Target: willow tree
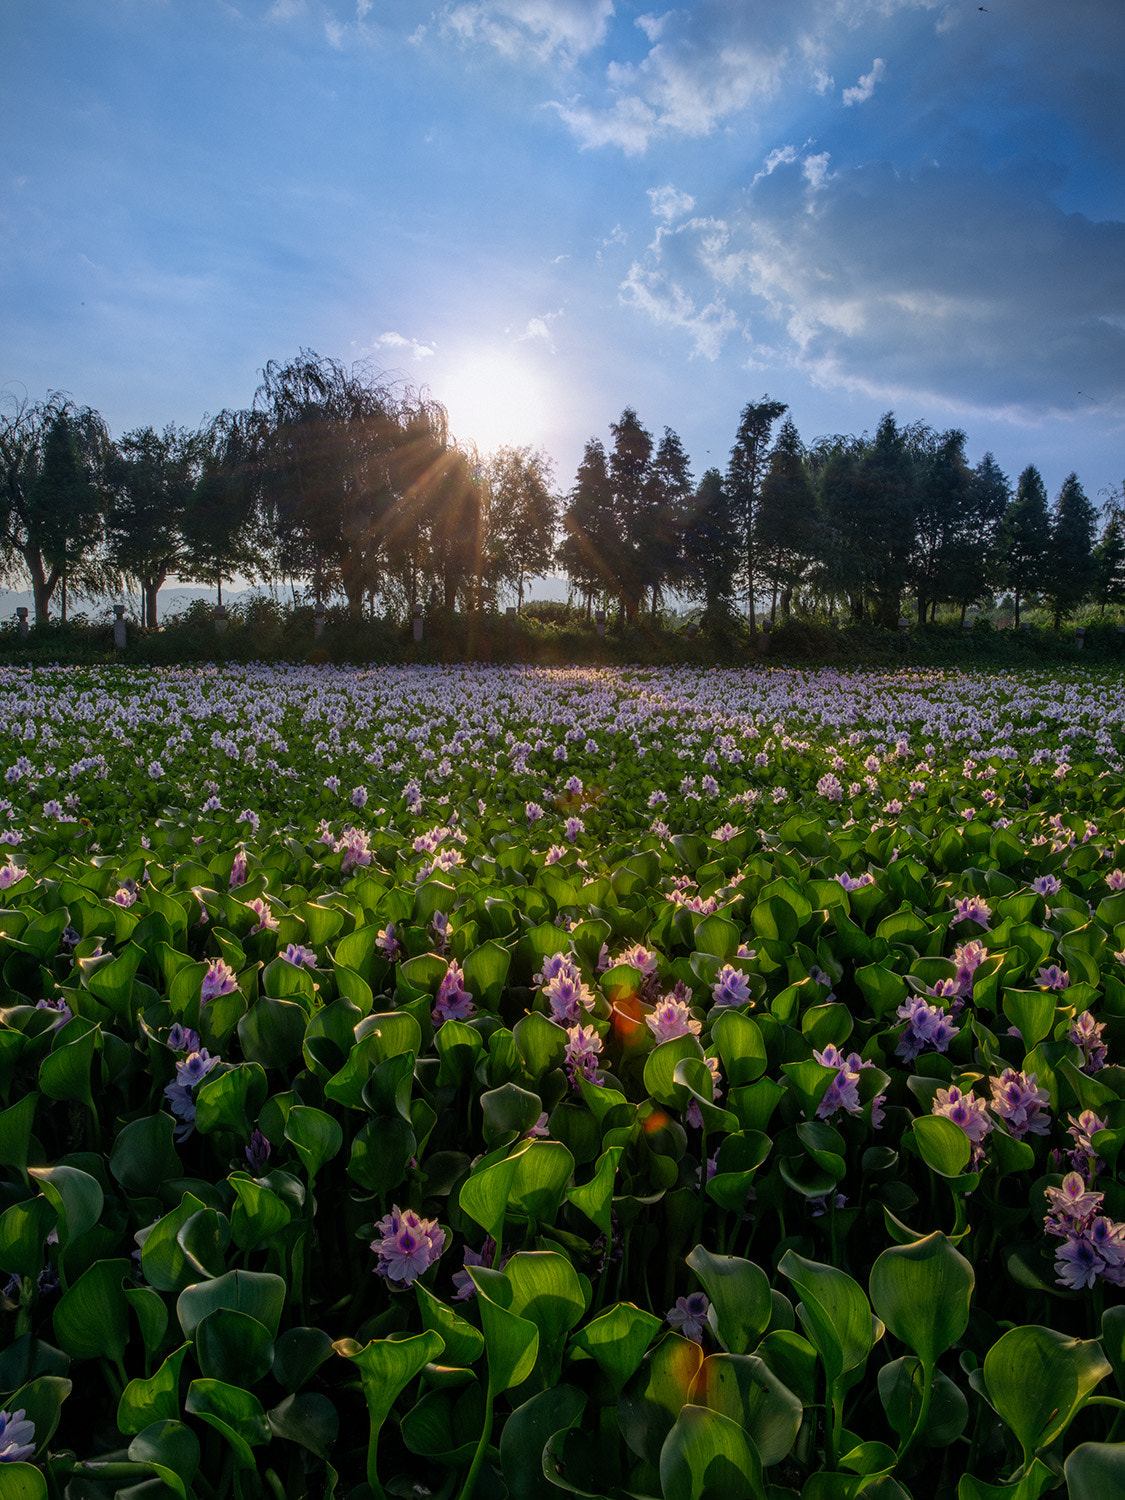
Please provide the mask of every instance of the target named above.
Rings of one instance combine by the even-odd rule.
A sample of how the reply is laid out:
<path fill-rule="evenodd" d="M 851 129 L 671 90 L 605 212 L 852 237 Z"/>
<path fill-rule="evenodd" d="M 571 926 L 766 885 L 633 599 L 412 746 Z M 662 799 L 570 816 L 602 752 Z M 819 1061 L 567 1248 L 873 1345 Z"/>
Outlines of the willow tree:
<path fill-rule="evenodd" d="M 110 438 L 101 417 L 90 408 L 78 407 L 62 393 L 51 393 L 43 402 L 16 402 L 0 412 L 0 569 L 7 581 L 31 581 L 36 624 L 46 623 L 55 589 L 69 576 L 96 571 L 104 495 L 99 484 Z"/>

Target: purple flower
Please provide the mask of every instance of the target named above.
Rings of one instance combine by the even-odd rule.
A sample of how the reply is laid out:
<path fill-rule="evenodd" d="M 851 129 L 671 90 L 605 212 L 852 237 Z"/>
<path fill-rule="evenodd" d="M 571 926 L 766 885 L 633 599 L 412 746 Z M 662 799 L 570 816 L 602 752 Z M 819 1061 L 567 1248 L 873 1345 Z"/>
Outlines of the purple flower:
<path fill-rule="evenodd" d="M 1053 990 L 1061 990 L 1070 986 L 1070 977 L 1067 971 L 1060 969 L 1058 965 L 1053 964 L 1039 969 L 1036 978 L 1036 982 L 1039 986 Z"/>
<path fill-rule="evenodd" d="M 911 1061 L 926 1049 L 943 1054 L 956 1034 L 956 1029 L 947 1015 L 939 1006 L 930 1005 L 918 995 L 898 1008 L 897 1015 L 907 1023 L 896 1046 L 896 1054 L 905 1061 Z"/>
<path fill-rule="evenodd" d="M 666 1320 L 670 1326 L 684 1337 L 698 1343 L 702 1343 L 703 1330 L 707 1326 L 710 1301 L 704 1293 L 694 1293 L 686 1297 L 679 1297 L 674 1306 L 666 1315 Z"/>
<path fill-rule="evenodd" d="M 12 1412 L 0 1411 L 0 1462 L 25 1462 L 33 1456 L 35 1447 L 35 1431 L 33 1422 L 26 1418 L 26 1410 L 22 1408 Z"/>
<path fill-rule="evenodd" d="M 1081 1112 L 1077 1119 L 1071 1116 L 1068 1131 L 1075 1143 L 1071 1156 L 1071 1163 L 1074 1171 L 1082 1174 L 1085 1179 L 1092 1179 L 1105 1168 L 1093 1145 L 1092 1137 L 1097 1131 L 1107 1129 L 1109 1124 L 1090 1109 Z"/>
<path fill-rule="evenodd" d="M 843 796 L 843 788 L 835 774 L 827 773 L 817 782 L 816 789 L 818 795 L 834 803 L 841 803 Z"/>
<path fill-rule="evenodd" d="M 728 964 L 724 964 L 718 973 L 712 988 L 712 998 L 714 1006 L 721 1008 L 741 1005 L 751 1000 L 751 992 L 745 976 L 742 972 Z"/>
<path fill-rule="evenodd" d="M 387 923 L 385 927 L 378 932 L 375 945 L 382 951 L 385 958 L 391 962 L 395 961 L 400 952 L 400 946 L 395 933 L 395 925 L 393 921 Z"/>
<path fill-rule="evenodd" d="M 701 1022 L 692 1017 L 688 1006 L 685 1002 L 667 995 L 655 1008 L 652 1014 L 646 1017 L 646 1024 L 659 1042 L 691 1034 L 698 1035 L 702 1029 Z"/>
<path fill-rule="evenodd" d="M 987 931 L 990 925 L 992 913 L 991 909 L 983 899 L 972 895 L 958 899 L 955 903 L 954 922 L 971 921 Z"/>
<path fill-rule="evenodd" d="M 1107 877 L 1107 884 L 1110 890 L 1116 892 L 1125 891 L 1125 872 L 1121 869 L 1116 868 L 1111 871 Z"/>
<path fill-rule="evenodd" d="M 234 889 L 244 884 L 247 878 L 247 855 L 244 850 L 240 850 L 235 853 L 227 889 Z"/>
<path fill-rule="evenodd" d="M 270 1141 L 256 1128 L 252 1133 L 249 1143 L 245 1149 L 245 1157 L 251 1170 L 256 1173 L 261 1173 L 268 1164 L 272 1149 Z"/>
<path fill-rule="evenodd" d="M 602 1049 L 601 1038 L 593 1027 L 578 1025 L 568 1028 L 564 1059 L 564 1066 L 573 1085 L 577 1087 L 579 1077 L 585 1078 L 588 1082 L 598 1085 L 602 1083 L 597 1071 L 597 1061 Z"/>
<path fill-rule="evenodd" d="M 453 1274 L 452 1280 L 456 1290 L 453 1300 L 470 1300 L 477 1296 L 477 1288 L 469 1273 L 468 1267 L 492 1267 L 495 1254 L 495 1241 L 487 1236 L 479 1252 L 466 1245 L 464 1252 L 463 1269 Z M 508 1257 L 502 1257 L 498 1268 L 502 1269 Z"/>
<path fill-rule="evenodd" d="M 1057 876 L 1050 874 L 1046 874 L 1035 879 L 1031 884 L 1031 891 L 1045 896 L 1057 894 L 1061 888 L 1061 883 Z"/>
<path fill-rule="evenodd" d="M 1103 1068 L 1107 1061 L 1107 1048 L 1102 1039 L 1105 1023 L 1097 1023 L 1090 1011 L 1082 1011 L 1072 1022 L 1068 1031 L 1068 1040 L 1080 1049 L 1083 1055 L 1082 1071 L 1091 1074 Z"/>
<path fill-rule="evenodd" d="M 282 959 L 296 966 L 306 966 L 310 968 L 316 968 L 317 956 L 314 950 L 290 942 L 281 954 Z"/>
<path fill-rule="evenodd" d="M 72 1019 L 72 1011 L 65 999 L 61 996 L 55 999 L 42 998 L 37 1001 L 36 1010 L 49 1010 L 56 1013 L 56 1018 L 52 1029 L 56 1029 Z"/>
<path fill-rule="evenodd" d="M 975 1148 L 980 1148 L 985 1136 L 993 1129 L 993 1123 L 988 1115 L 985 1101 L 965 1093 L 954 1084 L 947 1089 L 937 1090 L 930 1113 L 949 1119 L 963 1131 Z"/>
<path fill-rule="evenodd" d="M 379 1237 L 369 1245 L 378 1257 L 375 1273 L 397 1284 L 409 1286 L 442 1254 L 445 1242 L 445 1233 L 436 1220 L 422 1219 L 412 1210 L 401 1211 L 396 1205 L 375 1227 Z"/>
<path fill-rule="evenodd" d="M 191 1029 L 183 1026 L 179 1023 L 175 1023 L 170 1029 L 166 1043 L 170 1050 L 177 1052 L 189 1053 L 198 1051 L 200 1046 L 200 1039 L 198 1033 Z"/>
<path fill-rule="evenodd" d="M 978 940 L 974 939 L 954 948 L 953 961 L 958 969 L 957 979 L 958 991 L 961 996 L 968 996 L 972 994 L 975 971 L 987 956 L 987 950 L 984 944 Z"/>
<path fill-rule="evenodd" d="M 190 1053 L 176 1065 L 176 1079 L 165 1086 L 164 1092 L 173 1114 L 179 1122 L 174 1132 L 176 1140 L 183 1141 L 193 1132 L 195 1119 L 194 1089 L 221 1059 L 208 1054 L 204 1048 Z"/>
<path fill-rule="evenodd" d="M 853 891 L 866 886 L 875 884 L 875 876 L 869 871 L 858 877 L 853 877 L 845 872 L 832 877 L 847 891 Z"/>
<path fill-rule="evenodd" d="M 850 1114 L 858 1114 L 862 1108 L 857 1086 L 863 1064 L 856 1053 L 850 1058 L 845 1058 L 834 1044 L 829 1044 L 821 1051 L 814 1050 L 814 1058 L 822 1066 L 837 1069 L 836 1076 L 829 1085 L 816 1111 L 817 1118 L 824 1120 L 841 1108 Z"/>
<path fill-rule="evenodd" d="M 266 930 L 276 930 L 280 925 L 279 919 L 274 916 L 267 902 L 261 897 L 257 897 L 247 903 L 248 907 L 258 916 L 258 922 L 250 928 L 250 936 Z"/>
<path fill-rule="evenodd" d="M 472 994 L 464 988 L 465 975 L 456 960 L 449 960 L 447 970 L 440 983 L 432 1015 L 433 1024 L 439 1025 L 448 1020 L 464 1020 L 472 1016 L 476 1009 Z"/>
<path fill-rule="evenodd" d="M 128 886 L 124 885 L 118 888 L 111 899 L 117 905 L 124 908 L 130 907 L 136 902 L 138 895 L 135 886 Z"/>
<path fill-rule="evenodd" d="M 1105 1197 L 1103 1193 L 1089 1189 L 1084 1179 L 1076 1171 L 1065 1175 L 1061 1187 L 1048 1186 L 1044 1192 L 1049 1207 L 1045 1222 L 1046 1232 L 1060 1237 L 1069 1234 L 1073 1228 L 1095 1215 Z"/>
<path fill-rule="evenodd" d="M 1008 1067 L 999 1077 L 990 1080 L 993 1112 L 1005 1122 L 1011 1135 L 1018 1140 L 1028 1133 L 1043 1135 L 1049 1131 L 1049 1117 L 1044 1107 L 1050 1102 L 1047 1092 L 1037 1086 L 1037 1074 L 1028 1075 Z"/>
<path fill-rule="evenodd" d="M 719 1058 L 706 1056 L 703 1060 L 712 1077 L 712 1102 L 718 1102 L 722 1095 L 722 1078 L 719 1065 Z M 703 1123 L 702 1112 L 697 1101 L 692 1098 L 685 1113 L 685 1123 L 695 1129 L 703 1129 Z"/>
<path fill-rule="evenodd" d="M 218 996 L 233 993 L 237 988 L 237 977 L 233 969 L 222 959 L 216 959 L 209 966 L 203 978 L 201 986 L 201 1002 L 206 1003 Z"/>

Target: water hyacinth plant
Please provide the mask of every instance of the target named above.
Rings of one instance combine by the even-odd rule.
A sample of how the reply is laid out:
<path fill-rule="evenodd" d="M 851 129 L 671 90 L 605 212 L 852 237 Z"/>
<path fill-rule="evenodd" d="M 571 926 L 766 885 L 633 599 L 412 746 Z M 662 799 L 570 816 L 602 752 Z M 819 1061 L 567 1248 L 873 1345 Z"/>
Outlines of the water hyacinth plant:
<path fill-rule="evenodd" d="M 0 875 L 0 1500 L 341 1496 L 710 1496 L 982 1500 L 1118 1494 L 1125 1457 L 1125 1070 L 1125 697 L 1110 677 L 672 670 L 364 669 L 253 666 L 162 671 L 7 669 L 0 673 L 0 837 L 13 851 Z"/>

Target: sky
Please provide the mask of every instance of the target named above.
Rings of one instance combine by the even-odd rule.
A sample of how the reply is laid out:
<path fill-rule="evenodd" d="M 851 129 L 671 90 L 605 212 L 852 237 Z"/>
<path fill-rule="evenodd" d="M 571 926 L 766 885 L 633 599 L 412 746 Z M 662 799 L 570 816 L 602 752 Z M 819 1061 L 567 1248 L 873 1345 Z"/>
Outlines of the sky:
<path fill-rule="evenodd" d="M 657 441 L 667 426 L 680 435 L 696 475 L 726 464 L 743 406 L 766 395 L 787 403 L 802 439 L 875 430 L 882 414 L 965 430 L 970 463 L 990 450 L 1011 479 L 1035 463 L 1053 496 L 1072 469 L 1097 504 L 1125 480 L 1125 11 L 1121 0 L 701 0 L 669 10 L 616 0 L 92 0 L 0 0 L 0 80 L 5 118 L 0 187 L 0 393 L 10 402 L 61 390 L 101 413 L 115 436 L 142 425 L 194 427 L 221 409 L 249 406 L 266 363 L 309 350 L 426 390 L 448 408 L 453 434 L 485 453 L 504 443 L 542 448 L 553 461 L 557 489 L 569 490 L 585 444 L 632 406 Z"/>

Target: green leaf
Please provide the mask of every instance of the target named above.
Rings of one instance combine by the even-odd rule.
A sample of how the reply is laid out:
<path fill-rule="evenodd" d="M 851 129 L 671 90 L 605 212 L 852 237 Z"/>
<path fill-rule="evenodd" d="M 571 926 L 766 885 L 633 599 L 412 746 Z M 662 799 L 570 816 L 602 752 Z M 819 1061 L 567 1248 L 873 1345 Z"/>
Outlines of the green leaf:
<path fill-rule="evenodd" d="M 288 1396 L 267 1414 L 271 1430 L 276 1436 L 304 1447 L 322 1459 L 326 1459 L 339 1434 L 339 1416 L 333 1403 L 325 1396 L 317 1392 L 302 1392 Z"/>
<path fill-rule="evenodd" d="M 14 1203 L 0 1215 L 0 1266 L 4 1271 L 26 1277 L 37 1277 L 43 1268 L 46 1238 L 56 1223 L 56 1213 L 46 1196 L 41 1195 L 33 1199 Z"/>
<path fill-rule="evenodd" d="M 24 1462 L 9 1462 L 0 1466 L 0 1500 L 47 1500 L 48 1493 L 45 1479 L 41 1471 L 32 1464 Z"/>
<path fill-rule="evenodd" d="M 967 1135 L 953 1121 L 940 1116 L 930 1115 L 916 1118 L 912 1124 L 912 1134 L 922 1158 L 930 1169 L 946 1178 L 956 1178 L 965 1172 L 971 1152 L 971 1143 Z"/>
<path fill-rule="evenodd" d="M 586 1396 L 574 1387 L 563 1384 L 538 1393 L 513 1411 L 505 1422 L 500 1441 L 500 1455 L 504 1478 L 512 1500 L 536 1500 L 546 1489 L 542 1464 L 543 1449 L 551 1437 L 576 1425 L 586 1405 Z"/>
<path fill-rule="evenodd" d="M 193 1338 L 199 1322 L 217 1308 L 226 1308 L 248 1314 L 266 1327 L 272 1337 L 276 1337 L 279 1322 L 286 1298 L 286 1284 L 282 1277 L 271 1273 L 233 1270 L 217 1278 L 185 1288 L 178 1298 L 176 1310 L 185 1338 Z"/>
<path fill-rule="evenodd" d="M 870 1273 L 869 1290 L 873 1308 L 893 1335 L 917 1354 L 928 1371 L 933 1369 L 939 1357 L 956 1343 L 968 1326 L 975 1276 L 972 1265 L 953 1247 L 945 1236 L 937 1231 L 912 1244 L 891 1246 L 878 1257 Z"/>
<path fill-rule="evenodd" d="M 983 1362 L 983 1381 L 990 1402 L 1019 1440 L 1027 1463 L 1038 1449 L 1044 1448 L 1060 1436 L 1103 1378 L 1112 1372 L 1098 1342 L 1075 1339 L 1045 1326 L 1031 1325 L 1010 1329 L 989 1350 Z"/>
<path fill-rule="evenodd" d="M 614 1182 L 624 1147 L 614 1146 L 603 1152 L 598 1159 L 593 1176 L 587 1183 L 567 1189 L 566 1198 L 588 1218 L 608 1237 L 611 1233 L 611 1219 Z"/>
<path fill-rule="evenodd" d="M 231 1130 L 245 1140 L 251 1134 L 268 1091 L 266 1076 L 260 1064 L 250 1062 L 231 1066 L 223 1073 L 213 1072 L 201 1082 L 195 1091 L 195 1126 L 203 1136 L 219 1129 Z"/>
<path fill-rule="evenodd" d="M 189 1387 L 185 1404 L 186 1411 L 206 1422 L 222 1435 L 230 1446 L 240 1467 L 254 1469 L 257 1465 L 251 1448 L 270 1442 L 271 1431 L 260 1401 L 250 1391 L 216 1380 L 203 1378 L 192 1381 Z"/>
<path fill-rule="evenodd" d="M 156 1196 L 165 1182 L 182 1177 L 183 1169 L 174 1145 L 174 1121 L 170 1115 L 162 1111 L 133 1120 L 125 1125 L 117 1135 L 109 1156 L 109 1169 L 128 1194 Z"/>
<path fill-rule="evenodd" d="M 34 1426 L 35 1457 L 41 1459 L 49 1450 L 52 1439 L 59 1424 L 62 1404 L 72 1392 L 72 1381 L 57 1374 L 41 1374 L 32 1379 L 5 1398 L 5 1407 L 11 1411 L 23 1410 Z M 0 1463 L 0 1473 L 7 1466 Z"/>
<path fill-rule="evenodd" d="M 93 1113 L 94 1107 L 90 1074 L 99 1032 L 95 1029 L 86 1032 L 75 1040 L 55 1047 L 41 1063 L 38 1076 L 39 1087 L 43 1093 L 56 1100 L 82 1103 Z"/>
<path fill-rule="evenodd" d="M 807 1260 L 788 1249 L 777 1268 L 792 1280 L 803 1298 L 797 1313 L 824 1366 L 830 1382 L 834 1382 L 844 1373 L 863 1365 L 882 1330 L 876 1327 L 868 1301 L 859 1285 L 838 1268 Z"/>
<path fill-rule="evenodd" d="M 290 1392 L 296 1392 L 334 1352 L 331 1339 L 323 1329 L 305 1326 L 296 1326 L 287 1330 L 275 1340 L 272 1373 L 282 1388 Z"/>
<path fill-rule="evenodd" d="M 98 1260 L 63 1294 L 54 1311 L 53 1324 L 58 1344 L 74 1359 L 89 1359 L 104 1356 L 120 1366 L 128 1339 L 128 1303 L 124 1295 L 123 1282 L 133 1269 L 127 1259 Z"/>
<path fill-rule="evenodd" d="M 168 1309 L 159 1294 L 149 1286 L 126 1286 L 124 1294 L 137 1319 L 145 1347 L 146 1355 L 150 1358 L 156 1354 L 163 1345 L 169 1318 Z"/>
<path fill-rule="evenodd" d="M 508 1310 L 532 1323 L 538 1329 L 540 1357 L 550 1378 L 544 1381 L 549 1385 L 557 1382 L 567 1335 L 578 1323 L 586 1312 L 587 1298 L 583 1285 L 569 1258 L 554 1251 L 521 1251 L 510 1257 L 503 1271 L 512 1288 L 512 1297 Z"/>
<path fill-rule="evenodd" d="M 631 1450 L 652 1465 L 658 1465 L 663 1444 L 685 1404 L 704 1358 L 700 1346 L 676 1333 L 669 1333 L 645 1356 L 638 1371 L 629 1379 L 618 1402 L 617 1414 L 622 1436 Z"/>
<path fill-rule="evenodd" d="M 62 1164 L 52 1167 L 29 1167 L 28 1176 L 38 1183 L 43 1194 L 57 1213 L 60 1245 L 67 1245 L 91 1229 L 101 1219 L 104 1203 L 104 1193 L 96 1179 L 74 1167 Z"/>
<path fill-rule="evenodd" d="M 1064 1468 L 1069 1500 L 1118 1500 L 1125 1491 L 1125 1443 L 1109 1443 L 1087 1442 L 1077 1446 L 1066 1458 Z"/>
<path fill-rule="evenodd" d="M 182 1364 L 191 1344 L 185 1343 L 165 1359 L 153 1376 L 147 1379 L 133 1379 L 126 1387 L 119 1401 L 117 1412 L 117 1424 L 122 1434 L 137 1434 L 154 1422 L 175 1419 L 179 1416 L 179 1381 Z"/>
<path fill-rule="evenodd" d="M 650 1096 L 668 1108 L 685 1109 L 690 1101 L 688 1090 L 682 1085 L 675 1082 L 675 1067 L 682 1059 L 690 1057 L 702 1061 L 703 1050 L 696 1036 L 686 1035 L 661 1042 L 649 1053 L 644 1065 L 644 1086 Z"/>
<path fill-rule="evenodd" d="M 14 1105 L 0 1112 L 0 1166 L 11 1167 L 22 1176 L 26 1176 L 29 1147 L 38 1095 L 32 1090 Z"/>
<path fill-rule="evenodd" d="M 483 1131 L 485 1143 L 490 1149 L 525 1135 L 536 1125 L 544 1109 L 539 1095 L 523 1088 L 512 1082 L 505 1082 L 500 1087 L 484 1092 L 479 1099 L 483 1120 Z"/>
<path fill-rule="evenodd" d="M 230 1241 L 230 1225 L 225 1216 L 210 1208 L 204 1208 L 189 1217 L 177 1231 L 177 1240 L 187 1263 L 195 1275 L 210 1278 L 221 1276 L 225 1268 L 225 1253 Z"/>
<path fill-rule="evenodd" d="M 725 1349 L 731 1354 L 744 1355 L 754 1348 L 770 1323 L 772 1305 L 769 1281 L 764 1271 L 751 1261 L 731 1256 L 715 1255 L 698 1244 L 687 1257 L 687 1263 L 698 1279 L 711 1302 L 717 1336 Z"/>
<path fill-rule="evenodd" d="M 451 1365 L 465 1368 L 472 1365 L 484 1351 L 484 1339 L 479 1330 L 431 1293 L 419 1282 L 414 1282 L 414 1289 L 418 1302 L 423 1328 L 438 1334 L 444 1342 L 444 1360 Z"/>
<path fill-rule="evenodd" d="M 531 1139 L 515 1152 L 516 1168 L 509 1198 L 509 1209 L 542 1223 L 553 1224 L 575 1166 L 574 1157 L 562 1141 Z"/>
<path fill-rule="evenodd" d="M 128 1457 L 131 1462 L 151 1464 L 158 1478 L 184 1500 L 189 1500 L 189 1487 L 198 1469 L 200 1460 L 200 1447 L 196 1435 L 177 1419 L 155 1421 L 136 1436 L 128 1448 Z"/>
<path fill-rule="evenodd" d="M 760 1500 L 764 1485 L 761 1461 L 752 1441 L 739 1425 L 727 1416 L 700 1406 L 686 1405 L 681 1411 L 661 1450 L 659 1464 L 660 1480 L 665 1500 Z"/>
<path fill-rule="evenodd" d="M 1049 1036 L 1055 1020 L 1056 1000 L 1053 992 L 1038 990 L 1031 991 L 1005 990 L 1002 1002 L 1003 1013 L 1019 1032 L 1026 1051 L 1032 1049 Z"/>
<path fill-rule="evenodd" d="M 570 1348 L 584 1350 L 595 1360 L 612 1387 L 614 1399 L 619 1398 L 624 1384 L 636 1371 L 647 1347 L 661 1326 L 661 1320 L 654 1314 L 642 1310 L 631 1303 L 618 1302 L 601 1315 L 579 1329 L 570 1340 Z"/>
<path fill-rule="evenodd" d="M 284 1228 L 290 1221 L 290 1208 L 278 1195 L 258 1181 L 242 1174 L 233 1174 L 227 1179 L 237 1196 L 230 1217 L 232 1237 L 240 1249 L 246 1250 L 254 1248 Z"/>
<path fill-rule="evenodd" d="M 517 1155 L 510 1155 L 496 1162 L 476 1167 L 461 1185 L 458 1199 L 460 1210 L 482 1227 L 497 1245 L 502 1241 L 505 1216 L 518 1162 Z"/>
<path fill-rule="evenodd" d="M 291 1001 L 272 998 L 261 998 L 237 1022 L 237 1031 L 244 1058 L 266 1068 L 287 1069 L 300 1055 L 308 1018 L 304 1007 Z"/>
<path fill-rule="evenodd" d="M 324 1112 L 309 1106 L 294 1105 L 289 1112 L 285 1125 L 285 1138 L 293 1144 L 311 1181 L 325 1164 L 337 1155 L 343 1145 L 343 1130 L 336 1120 Z"/>
<path fill-rule="evenodd" d="M 199 1320 L 194 1331 L 195 1355 L 201 1371 L 205 1377 L 245 1387 L 253 1386 L 271 1370 L 274 1354 L 273 1338 L 269 1329 L 249 1314 L 220 1306 Z"/>
<path fill-rule="evenodd" d="M 533 1011 L 516 1022 L 512 1032 L 517 1050 L 531 1078 L 537 1081 L 545 1074 L 562 1066 L 567 1041 L 565 1031 L 550 1021 L 541 1013 Z"/>
<path fill-rule="evenodd" d="M 463 965 L 466 989 L 475 997 L 478 1008 L 495 1010 L 508 977 L 511 960 L 511 953 L 496 941 L 490 940 L 468 954 Z"/>
<path fill-rule="evenodd" d="M 372 1424 L 377 1430 L 387 1418 L 399 1394 L 421 1371 L 441 1353 L 444 1347 L 442 1338 L 431 1329 L 419 1335 L 396 1335 L 371 1341 L 363 1347 L 350 1338 L 335 1341 L 333 1347 L 338 1354 L 355 1362 L 358 1367 Z"/>
<path fill-rule="evenodd" d="M 800 1398 L 787 1388 L 759 1357 L 718 1354 L 705 1358 L 691 1391 L 691 1404 L 706 1407 L 727 1417 L 743 1428 L 752 1440 L 763 1465 L 780 1464 L 791 1451 L 803 1418 L 803 1407 Z"/>
<path fill-rule="evenodd" d="M 1058 1482 L 1058 1477 L 1048 1465 L 1036 1458 L 1019 1481 L 1014 1484 L 993 1484 L 984 1482 L 970 1475 L 963 1475 L 958 1484 L 958 1500 L 1039 1500 L 1046 1490 L 1054 1488 Z"/>
<path fill-rule="evenodd" d="M 186 1192 L 179 1205 L 152 1226 L 143 1241 L 141 1260 L 143 1273 L 150 1286 L 161 1292 L 180 1292 L 194 1280 L 197 1274 L 188 1261 L 178 1239 L 179 1230 L 191 1217 L 205 1207 L 201 1200 Z"/>
<path fill-rule="evenodd" d="M 959 1388 L 940 1371 L 929 1373 L 918 1358 L 906 1356 L 881 1367 L 878 1373 L 878 1391 L 890 1425 L 901 1441 L 910 1437 L 920 1416 L 927 1378 L 933 1381 L 931 1400 L 925 1423 L 917 1438 L 922 1445 L 943 1448 L 957 1440 L 967 1425 L 969 1414 L 968 1401 Z"/>
<path fill-rule="evenodd" d="M 523 1383 L 532 1372 L 538 1355 L 539 1331 L 535 1324 L 511 1312 L 489 1296 L 491 1289 L 481 1268 L 469 1267 L 469 1274 L 478 1290 L 477 1302 L 487 1354 L 489 1375 L 488 1379 L 489 1393 L 496 1395 Z"/>

